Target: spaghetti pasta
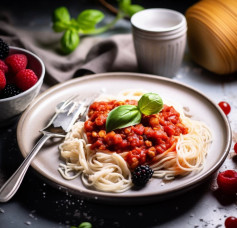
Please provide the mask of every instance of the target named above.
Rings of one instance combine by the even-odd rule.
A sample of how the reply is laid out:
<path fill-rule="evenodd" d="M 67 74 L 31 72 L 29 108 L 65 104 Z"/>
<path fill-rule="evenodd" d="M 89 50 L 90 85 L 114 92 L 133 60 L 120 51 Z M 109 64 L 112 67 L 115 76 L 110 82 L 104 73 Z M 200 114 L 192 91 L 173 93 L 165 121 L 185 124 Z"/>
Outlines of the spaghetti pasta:
<path fill-rule="evenodd" d="M 133 186 L 131 175 L 132 166 L 128 164 L 126 159 L 128 155 L 129 151 L 121 151 L 119 152 L 92 148 L 92 144 L 89 141 L 86 132 L 84 122 L 76 122 L 71 130 L 67 135 L 63 143 L 59 147 L 61 156 L 66 162 L 60 164 L 58 169 L 63 178 L 70 180 L 80 176 L 82 181 L 85 186 L 94 188 L 101 191 L 112 192 L 123 192 L 129 189 Z M 144 164 L 148 164 L 154 171 L 153 177 L 158 178 L 162 178 L 169 181 L 179 175 L 183 176 L 191 172 L 198 172 L 203 168 L 205 159 L 212 139 L 211 132 L 207 125 L 200 121 L 193 120 L 185 116 L 181 108 L 176 105 L 172 104 L 179 111 L 182 124 L 188 129 L 187 133 L 174 136 L 172 140 L 172 145 L 162 153 L 159 153 L 145 161 Z M 131 90 L 120 93 L 116 99 L 116 97 L 104 95 L 97 100 L 100 101 L 110 101 L 115 99 L 120 101 L 129 99 L 138 100 L 145 91 Z M 166 104 L 170 105 L 172 103 L 167 100 Z M 105 133 L 103 133 L 103 138 Z"/>
<path fill-rule="evenodd" d="M 131 179 L 131 174 L 129 169 L 123 157 L 116 153 L 95 152 L 90 149 L 90 144 L 87 144 L 85 137 L 83 128 L 84 124 L 83 122 L 77 122 L 73 127 L 70 133 L 66 137 L 65 141 L 59 146 L 61 152 L 61 156 L 67 161 L 66 164 L 60 164 L 58 169 L 61 174 L 64 178 L 69 180 L 75 178 L 82 173 L 82 179 L 83 183 L 87 186 L 93 186 L 97 189 L 105 191 L 121 192 L 131 188 L 132 184 Z M 71 172 L 75 172 L 77 173 L 71 176 Z"/>

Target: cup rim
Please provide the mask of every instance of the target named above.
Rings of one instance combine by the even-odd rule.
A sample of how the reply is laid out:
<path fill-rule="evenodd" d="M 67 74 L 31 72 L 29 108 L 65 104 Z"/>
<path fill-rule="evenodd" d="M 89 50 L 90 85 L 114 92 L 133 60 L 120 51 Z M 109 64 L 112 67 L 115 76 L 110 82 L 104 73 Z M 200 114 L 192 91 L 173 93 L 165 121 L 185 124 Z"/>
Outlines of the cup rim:
<path fill-rule="evenodd" d="M 13 46 L 9 46 L 10 51 L 11 50 L 20 51 L 23 53 L 26 53 L 32 56 L 39 61 L 40 64 L 42 69 L 41 75 L 39 75 L 39 78 L 35 85 L 34 85 L 30 88 L 25 91 L 24 91 L 17 95 L 11 97 L 0 99 L 0 103 L 3 102 L 14 99 L 24 96 L 27 94 L 31 93 L 32 90 L 36 89 L 37 86 L 43 83 L 43 81 L 45 74 L 45 66 L 43 62 L 40 57 L 35 54 L 32 52 L 23 48 L 21 48 Z"/>
<path fill-rule="evenodd" d="M 138 29 L 145 32 L 156 33 L 160 33 L 171 32 L 178 29 L 182 27 L 186 28 L 187 24 L 185 16 L 181 13 L 175 10 L 164 8 L 151 8 L 149 9 L 145 9 L 140 11 L 136 13 L 132 16 L 130 21 L 132 25 L 133 26 Z M 178 15 L 181 19 L 181 21 L 177 24 L 173 26 L 160 29 L 154 29 L 148 28 L 144 29 L 144 27 L 139 26 L 136 21 L 138 17 L 140 17 L 142 14 L 143 16 L 152 11 L 162 12 L 165 13 L 165 12 L 175 14 L 173 15 Z"/>

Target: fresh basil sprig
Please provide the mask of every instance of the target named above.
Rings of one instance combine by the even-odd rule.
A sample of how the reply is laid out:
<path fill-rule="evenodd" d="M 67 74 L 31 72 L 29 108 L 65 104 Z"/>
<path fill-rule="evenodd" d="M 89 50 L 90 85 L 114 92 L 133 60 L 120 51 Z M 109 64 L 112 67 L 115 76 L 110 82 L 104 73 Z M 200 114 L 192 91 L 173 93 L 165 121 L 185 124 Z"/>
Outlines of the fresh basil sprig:
<path fill-rule="evenodd" d="M 119 129 L 138 124 L 141 120 L 142 114 L 149 115 L 157 113 L 161 111 L 163 107 L 163 101 L 161 97 L 158 94 L 154 93 L 145 93 L 140 99 L 137 106 L 135 105 L 122 105 L 117 107 L 109 112 L 106 122 L 106 132 L 109 132 L 116 129 Z"/>
<path fill-rule="evenodd" d="M 131 0 L 118 0 L 118 12 L 115 18 L 111 22 L 100 27 L 96 26 L 104 19 L 104 15 L 101 11 L 93 9 L 89 9 L 85 10 L 78 14 L 77 18 L 71 18 L 69 11 L 66 7 L 60 7 L 55 9 L 53 15 L 53 25 L 52 27 L 55 32 L 59 33 L 63 32 L 63 35 L 61 39 L 61 43 L 62 51 L 66 54 L 70 53 L 76 49 L 80 42 L 80 35 L 93 35 L 103 33 L 108 30 L 112 28 L 117 22 L 119 20 L 127 16 L 131 17 L 135 13 L 139 11 L 145 9 L 141 6 L 131 4 Z M 78 38 L 75 38 L 77 34 Z"/>
<path fill-rule="evenodd" d="M 85 10 L 78 15 L 77 19 L 71 18 L 70 14 L 66 7 L 60 7 L 56 9 L 55 10 L 53 16 L 53 30 L 56 32 L 63 32 L 63 35 L 61 39 L 61 47 L 62 51 L 66 54 L 70 53 L 76 49 L 80 42 L 80 34 L 84 34 L 95 31 L 95 27 L 104 17 L 104 15 L 101 11 L 97 10 Z"/>

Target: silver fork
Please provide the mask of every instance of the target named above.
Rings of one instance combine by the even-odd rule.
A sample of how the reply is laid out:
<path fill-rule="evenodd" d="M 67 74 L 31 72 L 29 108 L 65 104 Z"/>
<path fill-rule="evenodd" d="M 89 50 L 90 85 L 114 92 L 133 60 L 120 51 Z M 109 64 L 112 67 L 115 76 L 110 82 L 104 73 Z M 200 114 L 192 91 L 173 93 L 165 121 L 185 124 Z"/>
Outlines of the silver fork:
<path fill-rule="evenodd" d="M 64 102 L 59 103 L 56 107 L 56 112 L 46 127 L 39 131 L 43 134 L 43 135 L 33 148 L 19 167 L 1 188 L 0 191 L 0 202 L 6 202 L 12 198 L 18 189 L 29 167 L 31 162 L 47 140 L 53 137 L 65 137 L 65 136 L 77 119 L 85 119 L 86 113 L 90 104 L 94 100 L 94 95 L 93 97 L 84 99 L 80 101 L 74 101 L 75 97 L 71 97 Z"/>

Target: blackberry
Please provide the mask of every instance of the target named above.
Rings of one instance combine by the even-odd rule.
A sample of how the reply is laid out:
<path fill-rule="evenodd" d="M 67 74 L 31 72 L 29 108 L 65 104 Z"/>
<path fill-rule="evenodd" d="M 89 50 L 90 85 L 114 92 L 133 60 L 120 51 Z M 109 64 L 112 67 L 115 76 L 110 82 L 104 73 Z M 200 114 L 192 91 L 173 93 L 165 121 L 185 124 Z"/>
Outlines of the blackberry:
<path fill-rule="evenodd" d="M 6 98 L 11 97 L 17 95 L 22 92 L 20 89 L 13 84 L 7 84 L 4 89 L 3 89 L 1 94 L 1 98 Z"/>
<path fill-rule="evenodd" d="M 9 45 L 0 38 L 0 59 L 5 59 L 9 54 Z"/>
<path fill-rule="evenodd" d="M 135 186 L 144 186 L 149 180 L 152 176 L 154 172 L 148 165 L 141 165 L 137 167 L 132 173 L 132 181 Z"/>

